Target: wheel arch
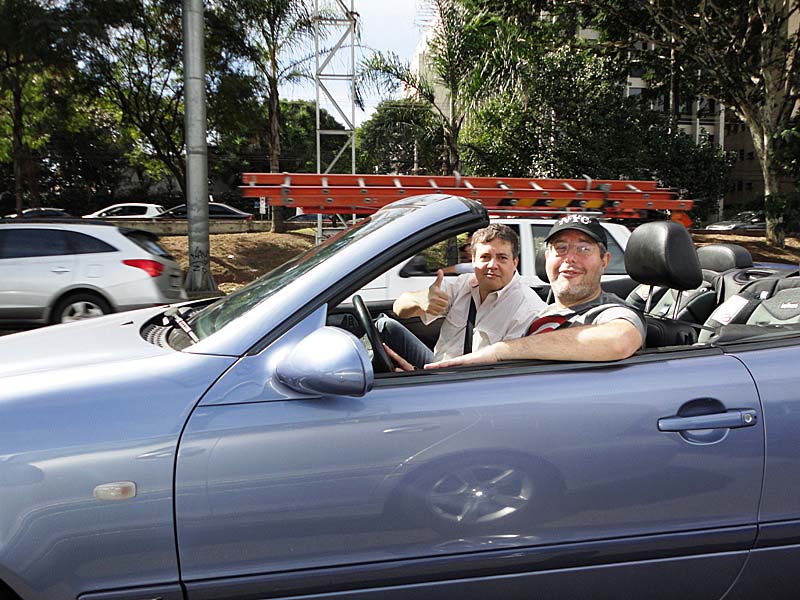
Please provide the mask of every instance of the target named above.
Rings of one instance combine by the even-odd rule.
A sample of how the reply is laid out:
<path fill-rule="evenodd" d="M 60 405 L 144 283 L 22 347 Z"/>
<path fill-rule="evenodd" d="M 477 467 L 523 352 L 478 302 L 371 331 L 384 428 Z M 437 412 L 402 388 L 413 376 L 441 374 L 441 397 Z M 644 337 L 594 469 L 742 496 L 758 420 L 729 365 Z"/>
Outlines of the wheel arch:
<path fill-rule="evenodd" d="M 48 307 L 44 316 L 46 322 L 51 323 L 54 310 L 63 300 L 71 296 L 82 294 L 88 294 L 97 296 L 109 305 L 111 312 L 118 312 L 118 308 L 109 295 L 103 290 L 93 286 L 83 284 L 63 290 L 56 296 L 52 299 Z"/>

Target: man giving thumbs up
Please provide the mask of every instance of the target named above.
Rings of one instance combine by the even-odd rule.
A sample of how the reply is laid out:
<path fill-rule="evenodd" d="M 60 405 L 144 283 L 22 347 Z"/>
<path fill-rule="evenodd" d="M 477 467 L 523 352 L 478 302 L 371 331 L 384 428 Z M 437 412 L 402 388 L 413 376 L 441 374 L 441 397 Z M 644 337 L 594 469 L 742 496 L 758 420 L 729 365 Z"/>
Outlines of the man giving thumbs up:
<path fill-rule="evenodd" d="M 419 368 L 429 362 L 443 360 L 481 349 L 498 341 L 521 337 L 537 313 L 544 307 L 544 303 L 533 290 L 523 285 L 516 270 L 519 258 L 519 241 L 517 235 L 508 226 L 494 224 L 473 233 L 471 250 L 474 272 L 445 281 L 443 270 L 438 271 L 436 281 L 427 289 L 403 294 L 394 301 L 393 310 L 399 318 L 419 317 L 426 325 L 438 318 L 444 318 L 437 343 L 433 352 L 401 324 L 385 315 L 378 317 L 376 324 L 389 354 L 402 369 Z"/>

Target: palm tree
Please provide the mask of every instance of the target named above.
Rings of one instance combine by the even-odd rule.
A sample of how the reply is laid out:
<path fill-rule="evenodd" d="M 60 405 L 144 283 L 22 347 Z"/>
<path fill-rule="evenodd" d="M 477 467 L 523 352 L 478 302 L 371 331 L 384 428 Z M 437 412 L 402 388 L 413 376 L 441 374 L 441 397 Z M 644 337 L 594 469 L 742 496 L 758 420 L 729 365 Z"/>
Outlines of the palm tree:
<path fill-rule="evenodd" d="M 447 175 L 460 169 L 458 138 L 466 116 L 469 95 L 465 93 L 474 83 L 480 63 L 480 48 L 479 39 L 469 11 L 457 0 L 431 0 L 431 5 L 434 10 L 434 20 L 429 34 L 426 67 L 417 72 L 393 53 L 376 52 L 362 63 L 359 76 L 360 86 L 373 86 L 383 91 L 394 92 L 401 88 L 412 92 L 416 99 L 428 104 L 442 124 L 447 152 L 443 170 Z M 444 98 L 436 93 L 437 86 L 443 87 L 446 93 Z"/>
<path fill-rule="evenodd" d="M 282 84 L 310 77 L 310 57 L 306 52 L 313 34 L 312 11 L 307 0 L 238 0 L 225 2 L 220 6 L 219 14 L 235 34 L 228 39 L 234 39 L 236 46 L 228 49 L 251 65 L 255 75 L 262 83 L 263 94 L 268 106 L 269 120 L 268 136 L 270 172 L 276 173 L 280 171 L 279 164 L 281 152 L 280 141 L 280 100 L 279 89 Z M 283 207 L 274 207 L 273 211 L 272 232 L 285 232 Z"/>

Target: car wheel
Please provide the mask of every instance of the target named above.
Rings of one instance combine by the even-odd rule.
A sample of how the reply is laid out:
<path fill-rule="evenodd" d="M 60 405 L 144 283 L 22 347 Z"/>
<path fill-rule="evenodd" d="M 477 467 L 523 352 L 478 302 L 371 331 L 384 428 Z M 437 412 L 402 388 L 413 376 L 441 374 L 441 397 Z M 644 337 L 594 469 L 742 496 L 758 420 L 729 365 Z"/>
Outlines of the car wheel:
<path fill-rule="evenodd" d="M 522 526 L 530 530 L 536 507 L 551 501 L 563 488 L 552 474 L 549 465 L 536 463 L 516 456 L 491 452 L 447 460 L 430 465 L 408 482 L 403 494 L 404 513 L 425 525 L 442 532 L 469 535 L 491 533 L 509 533 Z"/>
<path fill-rule="evenodd" d="M 55 324 L 77 321 L 101 316 L 113 312 L 107 301 L 98 295 L 86 292 L 69 295 L 60 300 L 56 305 L 52 313 L 51 322 Z"/>

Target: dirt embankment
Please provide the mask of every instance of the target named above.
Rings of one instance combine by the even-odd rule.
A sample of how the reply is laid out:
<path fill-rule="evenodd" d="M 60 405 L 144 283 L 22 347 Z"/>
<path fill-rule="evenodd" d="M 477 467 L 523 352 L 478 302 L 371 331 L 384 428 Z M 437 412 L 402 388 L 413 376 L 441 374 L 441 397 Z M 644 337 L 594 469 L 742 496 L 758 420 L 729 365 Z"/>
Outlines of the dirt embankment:
<path fill-rule="evenodd" d="M 214 278 L 222 291 L 229 292 L 273 269 L 313 245 L 314 236 L 310 229 L 284 234 L 263 233 L 219 234 L 210 236 L 212 272 Z M 754 261 L 800 263 L 800 238 L 787 238 L 785 250 L 768 247 L 763 236 L 741 235 L 699 232 L 693 232 L 693 237 L 697 245 L 726 242 L 743 245 L 752 253 Z M 184 236 L 161 237 L 160 243 L 177 258 L 184 270 L 188 267 L 188 239 Z"/>
<path fill-rule="evenodd" d="M 226 293 L 238 288 L 280 265 L 314 245 L 314 234 L 296 232 L 284 234 L 260 233 L 224 234 L 210 235 L 211 265 L 212 274 L 221 291 Z M 184 236 L 166 236 L 159 239 L 160 243 L 177 259 L 184 271 L 188 269 L 188 238 Z"/>

